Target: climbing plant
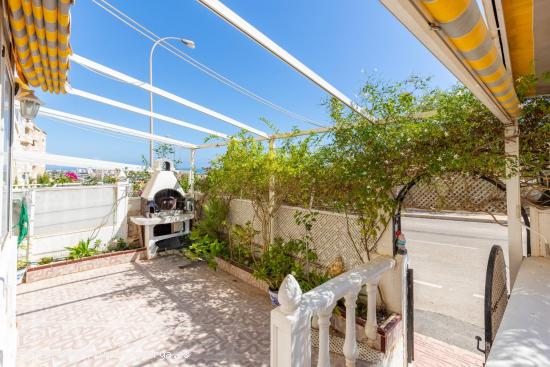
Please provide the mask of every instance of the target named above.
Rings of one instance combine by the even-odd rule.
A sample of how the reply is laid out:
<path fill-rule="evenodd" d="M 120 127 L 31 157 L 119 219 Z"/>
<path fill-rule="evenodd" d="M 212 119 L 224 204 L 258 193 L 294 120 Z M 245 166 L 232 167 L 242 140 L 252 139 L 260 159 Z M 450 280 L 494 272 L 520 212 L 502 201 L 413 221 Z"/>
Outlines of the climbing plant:
<path fill-rule="evenodd" d="M 396 208 L 395 193 L 396 189 L 411 182 L 428 183 L 439 177 L 454 174 L 502 180 L 519 171 L 525 185 L 540 184 L 541 178 L 548 169 L 550 132 L 548 97 L 528 98 L 522 96 L 523 108 L 519 121 L 521 154 L 519 162 L 505 155 L 504 125 L 463 86 L 457 85 L 445 90 L 431 87 L 429 78 L 413 76 L 400 82 L 390 82 L 374 77 L 368 79 L 360 93 L 360 108 L 364 111 L 363 115 L 350 111 L 335 99 L 328 100 L 326 105 L 334 126 L 332 130 L 319 137 L 286 139 L 271 149 L 267 143 L 257 141 L 243 133 L 233 137 L 225 153 L 213 160 L 202 185 L 211 193 L 231 198 L 242 197 L 251 199 L 256 216 L 262 224 L 262 245 L 267 246 L 270 242 L 270 220 L 285 200 L 307 207 L 318 205 L 342 212 L 356 214 L 361 230 L 361 245 L 369 254 L 382 230 L 386 227 Z"/>
<path fill-rule="evenodd" d="M 270 222 L 290 190 L 294 188 L 307 165 L 308 159 L 314 152 L 309 147 L 314 138 L 308 138 L 297 141 L 291 139 L 278 147 L 254 140 L 251 136 L 241 133 L 230 141 L 225 153 L 212 161 L 204 181 L 200 184 L 203 189 L 207 189 L 209 194 L 231 198 L 244 197 L 251 200 L 255 216 L 261 223 L 262 247 L 267 248 L 271 241 L 271 227 Z"/>

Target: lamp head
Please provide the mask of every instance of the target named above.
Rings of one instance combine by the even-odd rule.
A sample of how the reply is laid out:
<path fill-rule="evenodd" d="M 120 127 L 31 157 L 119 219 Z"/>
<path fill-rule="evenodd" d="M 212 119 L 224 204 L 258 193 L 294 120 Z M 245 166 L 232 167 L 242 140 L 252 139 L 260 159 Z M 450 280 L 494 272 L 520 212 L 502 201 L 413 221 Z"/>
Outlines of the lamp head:
<path fill-rule="evenodd" d="M 183 44 L 192 49 L 196 48 L 194 47 L 196 46 L 194 41 L 182 38 L 180 40 Z"/>
<path fill-rule="evenodd" d="M 39 98 L 34 95 L 34 91 L 29 89 L 21 89 L 15 98 L 20 102 L 20 108 L 21 116 L 25 119 L 29 120 L 33 120 L 37 115 L 40 107 L 43 103 Z"/>

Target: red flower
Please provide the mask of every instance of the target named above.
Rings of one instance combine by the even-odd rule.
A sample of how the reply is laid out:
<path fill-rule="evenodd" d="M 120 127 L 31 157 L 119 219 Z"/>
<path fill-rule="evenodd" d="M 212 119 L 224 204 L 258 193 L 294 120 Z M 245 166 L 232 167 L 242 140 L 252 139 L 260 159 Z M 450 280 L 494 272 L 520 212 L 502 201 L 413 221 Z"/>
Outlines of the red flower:
<path fill-rule="evenodd" d="M 65 172 L 65 177 L 69 178 L 70 180 L 74 182 L 78 180 L 78 175 L 77 177 L 76 173 L 72 172 L 67 172 L 66 174 Z"/>

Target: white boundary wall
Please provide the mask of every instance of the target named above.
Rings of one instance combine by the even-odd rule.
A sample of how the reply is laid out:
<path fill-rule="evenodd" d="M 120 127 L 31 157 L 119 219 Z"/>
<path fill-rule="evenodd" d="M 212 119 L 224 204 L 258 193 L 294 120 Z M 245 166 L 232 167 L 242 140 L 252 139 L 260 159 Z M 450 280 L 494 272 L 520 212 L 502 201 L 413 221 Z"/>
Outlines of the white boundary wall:
<path fill-rule="evenodd" d="M 78 186 L 55 187 L 22 189 L 14 191 L 14 215 L 13 222 L 16 226 L 19 218 L 20 199 L 24 197 L 27 203 L 29 219 L 30 253 L 29 260 L 34 263 L 44 256 L 63 257 L 68 253 L 65 247 L 76 245 L 79 240 L 90 238 L 94 240 L 99 239 L 104 243 L 114 237 L 127 238 L 128 185 L 125 181 L 114 185 Z M 24 253 L 25 249 L 20 249 L 20 254 Z"/>

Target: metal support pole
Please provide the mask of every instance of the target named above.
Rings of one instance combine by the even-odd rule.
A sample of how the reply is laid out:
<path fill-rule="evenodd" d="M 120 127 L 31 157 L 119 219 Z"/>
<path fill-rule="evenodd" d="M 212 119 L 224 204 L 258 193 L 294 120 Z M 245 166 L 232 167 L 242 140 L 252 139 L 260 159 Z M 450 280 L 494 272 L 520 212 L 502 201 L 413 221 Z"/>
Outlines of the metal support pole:
<path fill-rule="evenodd" d="M 272 244 L 274 240 L 274 213 L 275 187 L 275 178 L 272 174 L 269 181 L 269 194 L 268 198 L 269 202 L 269 207 L 268 211 L 269 215 L 269 236 L 270 244 Z M 269 141 L 269 156 L 272 160 L 274 156 L 275 142 L 275 138 L 271 138 Z"/>
<path fill-rule="evenodd" d="M 150 51 L 149 60 L 149 85 L 153 87 L 153 54 L 155 49 L 158 44 L 159 43 L 155 42 Z M 150 125 L 149 130 L 150 134 L 154 134 L 154 127 L 153 106 L 153 93 L 152 88 L 149 93 L 149 106 L 151 114 L 149 118 Z M 149 165 L 152 170 L 153 167 L 153 161 L 154 141 L 150 139 L 149 144 Z"/>
<path fill-rule="evenodd" d="M 32 239 L 34 235 L 35 224 L 36 202 L 36 190 L 33 188 L 31 188 L 28 196 L 24 195 L 22 200 L 26 200 L 27 196 L 30 200 L 26 203 L 28 207 L 28 220 L 27 237 L 26 260 L 28 268 L 31 252 Z"/>
<path fill-rule="evenodd" d="M 506 180 L 506 199 L 507 203 L 508 231 L 509 273 L 510 271 L 510 289 L 512 289 L 514 283 L 523 257 L 522 234 L 521 213 L 520 178 L 520 172 L 516 172 Z M 517 121 L 513 121 L 515 123 L 505 127 L 505 152 L 507 156 L 513 158 L 516 162 L 519 158 L 519 131 Z M 512 172 L 509 168 L 508 173 Z"/>
<path fill-rule="evenodd" d="M 195 172 L 195 161 L 196 149 L 190 149 L 190 168 L 188 180 L 189 188 L 190 193 L 194 195 L 194 190 L 195 176 L 194 178 Z"/>

